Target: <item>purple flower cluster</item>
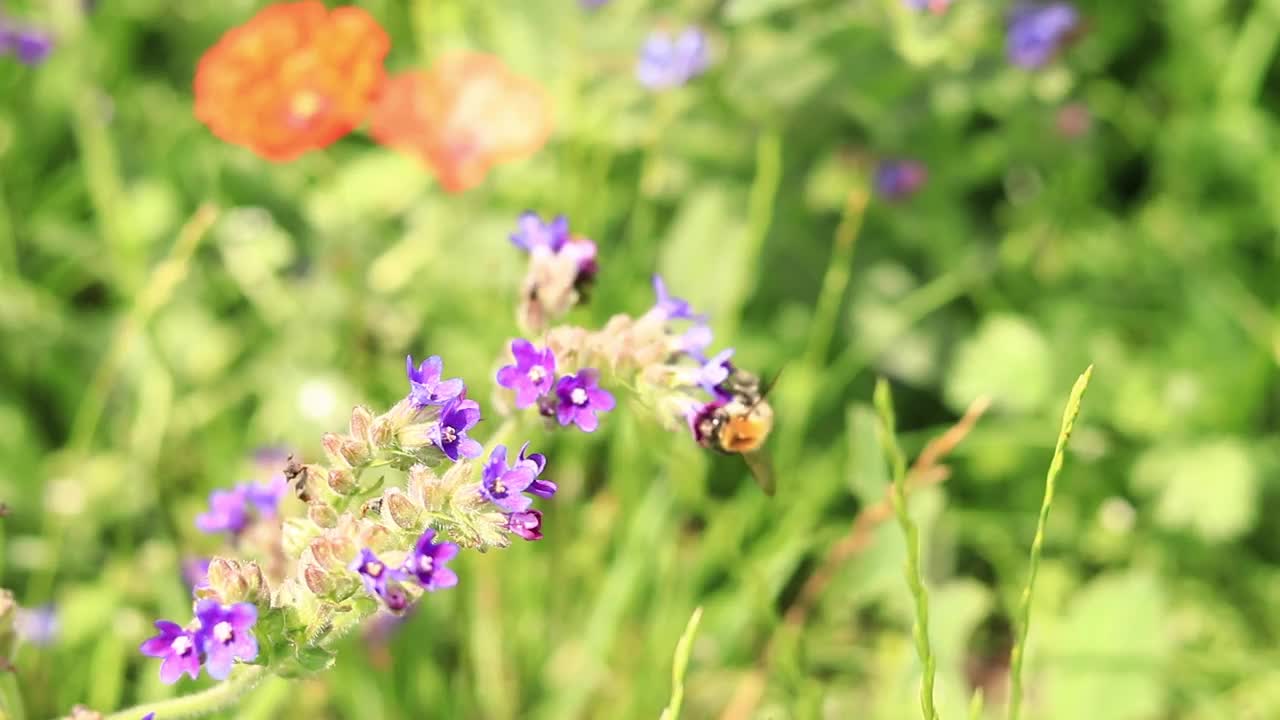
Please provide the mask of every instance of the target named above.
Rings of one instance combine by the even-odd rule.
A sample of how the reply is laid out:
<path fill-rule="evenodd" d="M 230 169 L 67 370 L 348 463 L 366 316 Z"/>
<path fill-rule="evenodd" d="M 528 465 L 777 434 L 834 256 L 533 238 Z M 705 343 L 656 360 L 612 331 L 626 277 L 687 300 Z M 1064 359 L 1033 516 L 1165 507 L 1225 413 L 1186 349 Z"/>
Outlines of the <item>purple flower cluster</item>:
<path fill-rule="evenodd" d="M 381 561 L 372 550 L 364 547 L 349 567 L 359 575 L 367 592 L 381 599 L 391 611 L 398 613 L 408 608 L 408 597 L 402 584 L 413 579 L 427 592 L 454 587 L 458 582 L 458 576 L 445 564 L 456 556 L 459 549 L 455 543 L 435 543 L 435 529 L 427 529 L 421 535 L 412 551 L 399 567 L 392 567 Z"/>
<path fill-rule="evenodd" d="M 555 354 L 550 348 L 540 350 L 526 339 L 515 339 L 510 346 L 514 364 L 501 367 L 496 376 L 498 385 L 515 391 L 515 408 L 522 409 L 537 404 L 543 414 L 555 417 L 561 426 L 574 424 L 585 432 L 593 432 L 598 426 L 597 413 L 611 411 L 615 406 L 615 400 L 611 393 L 599 387 L 599 374 L 594 368 L 583 368 L 576 373 L 562 376 L 557 379 Z"/>
<path fill-rule="evenodd" d="M 185 673 L 195 680 L 203 666 L 213 678 L 220 680 L 227 678 L 235 661 L 251 662 L 258 657 L 258 643 L 252 631 L 257 619 L 257 607 L 251 603 L 224 605 L 213 599 L 204 599 L 196 604 L 194 621 L 185 628 L 173 622 L 162 620 L 154 622 L 159 634 L 141 643 L 140 650 L 144 655 L 163 659 L 160 669 L 161 680 L 167 684 L 173 684 Z"/>
<path fill-rule="evenodd" d="M 406 372 L 410 385 L 409 400 L 417 409 L 438 408 L 438 413 L 433 424 L 427 432 L 427 441 L 455 463 L 462 458 L 476 458 L 483 452 L 480 444 L 466 434 L 482 419 L 479 403 L 466 398 L 466 386 L 460 378 L 443 379 L 443 362 L 439 356 L 431 356 L 415 367 L 412 355 L 406 359 Z"/>
<path fill-rule="evenodd" d="M 527 493 L 547 499 L 553 497 L 558 488 L 554 482 L 539 477 L 545 468 L 546 457 L 539 453 L 527 454 L 528 442 L 522 446 L 517 458 L 513 464 L 507 465 L 507 447 L 501 444 L 494 448 L 482 471 L 481 493 L 484 498 L 507 514 L 507 530 L 529 541 L 541 539 L 542 512 L 531 509 L 532 499 L 522 493 Z"/>
<path fill-rule="evenodd" d="M 515 246 L 533 255 L 546 254 L 567 258 L 573 263 L 577 270 L 573 285 L 581 290 L 593 281 L 598 271 L 597 245 L 588 238 L 571 234 L 567 217 L 560 215 L 545 223 L 538 214 L 532 211 L 526 211 L 517 219 L 517 230 L 508 237 Z"/>
<path fill-rule="evenodd" d="M 710 63 L 709 50 L 705 34 L 696 27 L 688 27 L 676 35 L 661 31 L 652 32 L 643 45 L 636 68 L 636 77 L 641 84 L 652 90 L 660 90 L 681 86 L 705 72 Z"/>
<path fill-rule="evenodd" d="M 4 17 L 0 17 L 0 55 L 13 54 L 19 62 L 29 66 L 40 65 L 51 53 L 55 42 L 48 32 L 16 24 Z"/>
<path fill-rule="evenodd" d="M 197 516 L 195 522 L 197 529 L 207 533 L 228 532 L 234 535 L 243 531 L 254 517 L 272 518 L 276 516 L 278 505 L 286 490 L 288 484 L 283 475 L 277 475 L 265 484 L 243 482 L 228 490 L 215 490 L 210 494 L 208 511 Z"/>
<path fill-rule="evenodd" d="M 1080 17 L 1075 7 L 1067 2 L 1052 2 L 1047 4 L 1026 4 L 1016 7 L 1011 14 L 1007 28 L 1006 49 L 1009 61 L 1026 69 L 1036 69 L 1049 63 L 1071 39 L 1080 26 Z"/>

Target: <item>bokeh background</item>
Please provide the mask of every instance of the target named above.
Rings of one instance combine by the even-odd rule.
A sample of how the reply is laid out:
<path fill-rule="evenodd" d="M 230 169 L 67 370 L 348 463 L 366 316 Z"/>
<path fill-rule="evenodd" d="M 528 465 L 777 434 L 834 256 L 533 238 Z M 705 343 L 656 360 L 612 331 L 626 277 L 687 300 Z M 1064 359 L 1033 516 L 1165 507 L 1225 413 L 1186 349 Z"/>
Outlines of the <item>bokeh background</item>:
<path fill-rule="evenodd" d="M 1049 720 L 1280 718 L 1280 488 L 1276 439 L 1280 350 L 1279 3 L 1229 0 L 1078 3 L 1084 31 L 1047 66 L 1029 71 L 1005 57 L 1007 3 L 957 0 L 941 13 L 913 11 L 898 0 L 613 1 L 592 12 L 573 0 L 363 0 L 394 38 L 389 69 L 417 68 L 456 47 L 493 52 L 552 94 L 556 121 L 551 141 L 529 160 L 500 167 L 476 190 L 446 195 L 419 165 L 357 135 L 283 165 L 220 142 L 192 117 L 191 79 L 202 51 L 264 4 L 245 0 L 102 0 L 86 14 L 78 0 L 6 2 L 4 15 L 50 29 L 57 45 L 38 67 L 0 57 L 0 494 L 5 504 L 0 580 L 27 607 L 53 606 L 57 629 L 29 634 L 0 683 L 10 717 L 50 718 L 81 702 L 104 711 L 193 689 L 190 681 L 166 688 L 136 649 L 156 617 L 186 616 L 182 559 L 218 548 L 192 524 L 211 490 L 251 476 L 255 448 L 285 445 L 310 458 L 357 401 L 384 409 L 404 394 L 403 355 L 437 353 L 485 400 L 496 358 L 511 335 L 523 256 L 506 241 L 520 210 L 561 213 L 600 245 L 602 273 L 590 304 L 569 318 L 586 325 L 651 305 L 650 273 L 711 314 L 718 337 L 749 367 L 784 370 L 774 397 L 779 494 L 766 499 L 731 458 L 711 458 L 628 401 L 593 435 L 550 431 L 537 438 L 563 491 L 546 508 L 545 540 L 459 561 L 460 587 L 434 596 L 394 632 L 346 641 L 335 668 L 308 680 L 267 682 L 226 718 L 655 718 L 670 696 L 672 651 L 693 609 L 705 607 L 688 672 L 685 718 L 918 718 L 902 537 L 891 521 L 835 568 L 799 625 L 782 621 L 830 550 L 883 494 L 886 475 L 868 399 L 876 375 L 893 381 L 904 446 L 912 456 L 982 394 L 994 405 L 948 460 L 950 477 L 911 496 L 923 535 L 943 717 L 963 717 L 973 688 L 985 690 L 990 718 L 1001 714 L 1013 617 L 1061 409 L 1075 375 L 1097 364 L 1048 529 L 1032 629 L 1025 717 Z M 651 29 L 699 24 L 711 40 L 713 68 L 681 89 L 654 94 L 635 82 L 634 59 Z M 928 181 L 903 198 L 875 192 L 876 164 L 897 158 L 922 162 Z M 198 239 L 180 230 L 205 202 L 221 210 L 210 232 Z M 833 316 L 814 313 L 825 287 Z M 861 225 L 851 256 L 836 251 Z"/>

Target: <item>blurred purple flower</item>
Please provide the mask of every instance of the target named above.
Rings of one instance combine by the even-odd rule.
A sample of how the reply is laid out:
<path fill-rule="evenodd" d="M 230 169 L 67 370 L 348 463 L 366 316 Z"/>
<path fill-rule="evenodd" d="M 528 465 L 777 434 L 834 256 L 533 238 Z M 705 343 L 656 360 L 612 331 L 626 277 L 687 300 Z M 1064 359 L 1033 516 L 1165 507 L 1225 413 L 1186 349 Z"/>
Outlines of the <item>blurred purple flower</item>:
<path fill-rule="evenodd" d="M 703 363 L 702 367 L 698 371 L 697 382 L 703 389 L 714 397 L 728 399 L 730 395 L 721 390 L 719 386 L 727 380 L 732 370 L 730 359 L 734 352 L 734 348 L 727 348 Z"/>
<path fill-rule="evenodd" d="M 512 243 L 527 252 L 533 252 L 538 248 L 545 248 L 557 254 L 570 239 L 568 220 L 564 215 L 558 215 L 550 223 L 545 223 L 538 214 L 532 211 L 525 211 L 517 220 L 517 231 L 509 236 Z"/>
<path fill-rule="evenodd" d="M 0 54 L 13 53 L 21 63 L 31 66 L 38 65 L 46 59 L 53 50 L 54 42 L 52 35 L 44 31 L 15 24 L 4 17 L 0 17 Z"/>
<path fill-rule="evenodd" d="M 197 528 L 206 533 L 229 532 L 236 535 L 248 525 L 249 516 L 246 510 L 247 495 L 242 485 L 229 490 L 220 489 L 212 491 L 209 497 L 209 510 L 197 516 L 195 522 Z"/>
<path fill-rule="evenodd" d="M 598 8 L 608 3 L 611 0 L 579 0 L 580 4 L 581 5 L 586 8 L 593 9 Z"/>
<path fill-rule="evenodd" d="M 434 529 L 426 529 L 419 538 L 412 553 L 406 559 L 403 569 L 405 573 L 415 578 L 424 589 L 430 592 L 456 586 L 459 578 L 454 571 L 446 567 L 446 563 L 457 555 L 459 548 L 455 543 L 437 543 L 433 541 L 436 533 Z"/>
<path fill-rule="evenodd" d="M 523 339 L 515 339 L 509 347 L 516 364 L 503 366 L 495 376 L 499 385 L 516 392 L 515 407 L 521 409 L 531 406 L 542 396 L 550 392 L 555 381 L 556 358 L 550 347 L 539 351 L 530 341 Z"/>
<path fill-rule="evenodd" d="M 221 681 L 229 675 L 233 662 L 238 659 L 246 662 L 255 660 L 258 655 L 258 644 L 251 630 L 257 619 L 257 607 L 251 603 L 239 603 L 232 605 L 222 605 L 217 600 L 205 599 L 196 604 L 196 616 L 200 624 L 199 638 L 206 656 L 206 667 L 210 676 Z"/>
<path fill-rule="evenodd" d="M 452 461 L 458 461 L 460 457 L 475 458 L 482 454 L 482 446 L 475 440 L 467 436 L 466 432 L 481 420 L 480 404 L 464 397 L 453 400 L 441 410 L 439 419 L 430 431 L 431 442 Z"/>
<path fill-rule="evenodd" d="M 898 200 L 908 198 L 919 190 L 927 179 L 928 173 L 926 168 L 922 163 L 912 160 L 885 160 L 877 166 L 874 179 L 875 189 L 881 196 L 891 200 Z"/>
<path fill-rule="evenodd" d="M 169 621 L 159 620 L 154 623 L 160 634 L 143 642 L 139 648 L 142 654 L 150 657 L 164 658 L 159 671 L 162 682 L 169 684 L 176 682 L 185 672 L 193 679 L 197 678 L 201 665 L 200 656 L 199 639 L 195 633 Z"/>
<path fill-rule="evenodd" d="M 1016 7 L 1010 17 L 1007 30 L 1006 49 L 1010 62 L 1027 69 L 1035 69 L 1047 64 L 1070 39 L 1074 31 L 1078 29 L 1080 21 L 1078 11 L 1068 2 L 1053 2 L 1039 5 L 1026 4 Z"/>
<path fill-rule="evenodd" d="M 697 322 L 705 322 L 705 316 L 693 312 L 690 303 L 683 299 L 670 295 L 664 281 L 660 275 L 655 274 L 652 279 L 652 283 L 656 297 L 654 311 L 659 312 L 665 320 L 687 319 Z"/>
<path fill-rule="evenodd" d="M 410 399 L 416 406 L 443 405 L 463 394 L 465 390 L 463 381 L 457 378 L 442 380 L 443 368 L 442 359 L 438 356 L 430 356 L 415 368 L 412 355 L 406 357 L 406 372 L 411 385 Z"/>
<path fill-rule="evenodd" d="M 526 511 L 507 514 L 507 530 L 527 541 L 536 541 L 543 537 L 541 530 L 542 520 L 542 512 L 535 510 Z"/>
<path fill-rule="evenodd" d="M 688 27 L 674 37 L 666 31 L 656 31 L 650 34 L 643 47 L 636 68 L 636 76 L 641 84 L 653 90 L 660 90 L 682 85 L 706 71 L 710 61 L 706 37 L 702 31 L 694 27 Z"/>
<path fill-rule="evenodd" d="M 557 383 L 555 390 L 558 400 L 556 408 L 556 418 L 560 425 L 565 426 L 574 423 L 585 432 L 593 432 L 598 426 L 597 412 L 609 412 L 615 407 L 614 396 L 598 386 L 598 372 L 591 368 L 584 368 L 575 375 L 561 377 Z"/>
<path fill-rule="evenodd" d="M 15 613 L 14 624 L 15 633 L 21 640 L 36 646 L 50 646 L 54 641 L 58 633 L 59 625 L 55 608 L 51 603 L 29 608 L 18 608 Z"/>
<path fill-rule="evenodd" d="M 210 564 L 210 558 L 197 558 L 190 558 L 183 562 L 182 569 L 183 578 L 193 591 L 208 587 L 208 572 Z"/>
<path fill-rule="evenodd" d="M 528 464 L 517 462 L 514 468 L 508 468 L 506 461 L 507 447 L 499 444 L 492 451 L 482 470 L 481 493 L 490 502 L 507 513 L 523 512 L 530 507 L 532 500 L 522 494 L 534 480 L 535 471 Z"/>

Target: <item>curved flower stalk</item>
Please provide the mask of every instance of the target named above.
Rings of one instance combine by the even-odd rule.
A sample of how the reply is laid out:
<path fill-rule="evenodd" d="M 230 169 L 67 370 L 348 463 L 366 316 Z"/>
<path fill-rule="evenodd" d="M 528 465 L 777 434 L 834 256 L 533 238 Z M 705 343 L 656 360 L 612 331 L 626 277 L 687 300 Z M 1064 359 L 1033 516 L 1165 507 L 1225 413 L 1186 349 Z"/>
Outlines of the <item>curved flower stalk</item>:
<path fill-rule="evenodd" d="M 185 624 L 164 620 L 156 621 L 157 634 L 142 644 L 141 653 L 161 660 L 159 673 L 166 684 L 205 672 L 215 679 L 250 685 L 266 673 L 292 676 L 325 668 L 333 661 L 332 642 L 377 614 L 402 614 L 429 593 L 450 589 L 461 581 L 449 564 L 461 550 L 506 548 L 514 538 L 540 539 L 542 514 L 532 507 L 534 497 L 551 498 L 557 485 L 542 477 L 547 458 L 524 447 L 513 458 L 499 441 L 513 426 L 504 426 L 487 449 L 468 435 L 480 419 L 480 405 L 469 398 L 461 380 L 444 378 L 442 359 L 433 356 L 419 364 L 407 359 L 408 393 L 389 411 L 378 415 L 362 405 L 353 409 L 347 433 L 327 433 L 322 439 L 326 463 L 301 464 L 291 460 L 280 475 L 266 484 L 247 483 L 213 493 L 208 511 L 195 520 L 202 530 L 227 534 L 240 557 L 213 557 L 194 589 L 193 619 Z M 230 696 L 216 688 L 199 694 L 145 706 L 116 716 L 141 717 L 146 710 L 163 717 L 168 709 L 189 717 L 225 707 Z M 281 572 L 263 572 L 273 554 L 281 559 Z M 262 533 L 249 540 L 257 527 L 274 527 L 274 536 Z M 281 502 L 290 487 L 301 503 Z M 274 548 L 260 541 L 273 536 Z"/>

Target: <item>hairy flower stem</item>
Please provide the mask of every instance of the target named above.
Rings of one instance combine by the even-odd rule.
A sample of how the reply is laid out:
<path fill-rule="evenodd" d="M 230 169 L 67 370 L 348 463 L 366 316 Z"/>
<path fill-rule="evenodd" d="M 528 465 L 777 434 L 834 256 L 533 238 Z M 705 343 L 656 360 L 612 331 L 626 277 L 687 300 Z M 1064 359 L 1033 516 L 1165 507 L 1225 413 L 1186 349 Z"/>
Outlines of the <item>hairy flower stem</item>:
<path fill-rule="evenodd" d="M 141 705 L 107 715 L 103 720 L 136 720 L 149 713 L 155 713 L 157 718 L 191 718 L 204 716 L 233 706 L 242 700 L 267 674 L 267 668 L 255 665 L 239 666 L 226 681 L 194 694 Z"/>
<path fill-rule="evenodd" d="M 907 468 L 905 455 L 897 443 L 894 412 L 888 382 L 882 378 L 877 381 L 874 393 L 874 403 L 879 414 L 881 443 L 891 468 L 893 490 L 892 497 L 893 508 L 906 540 L 906 580 L 915 603 L 915 619 L 913 634 L 923 673 L 920 692 L 920 703 L 924 720 L 939 720 L 934 704 L 934 684 L 936 669 L 936 661 L 931 649 L 928 632 L 928 599 L 921 572 L 919 530 L 908 511 L 906 482 Z"/>
<path fill-rule="evenodd" d="M 1023 690 L 1022 685 L 1022 671 L 1030 622 L 1031 601 L 1044 541 L 1046 527 L 1056 488 L 1056 480 L 1063 466 L 1065 450 L 1079 413 L 1082 399 L 1091 377 L 1093 368 L 1091 364 L 1077 380 L 1073 387 L 1063 414 L 1061 426 L 1054 453 L 1047 473 L 1044 496 L 1030 553 L 1027 582 L 1021 596 L 1018 612 L 1016 641 L 1011 653 L 1010 666 L 1010 687 L 1008 713 L 1009 720 L 1018 720 Z"/>

